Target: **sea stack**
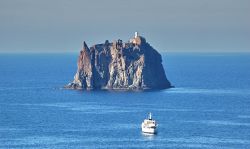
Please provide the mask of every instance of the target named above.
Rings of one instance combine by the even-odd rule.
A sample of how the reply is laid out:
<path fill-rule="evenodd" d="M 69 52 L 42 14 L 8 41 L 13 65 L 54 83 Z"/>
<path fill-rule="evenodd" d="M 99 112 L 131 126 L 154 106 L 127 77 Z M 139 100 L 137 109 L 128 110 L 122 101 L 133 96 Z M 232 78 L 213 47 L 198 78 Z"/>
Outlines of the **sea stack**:
<path fill-rule="evenodd" d="M 160 54 L 148 43 L 144 37 L 140 36 L 135 31 L 135 36 L 127 42 L 123 42 L 119 39 L 110 43 L 107 39 L 103 44 L 96 44 L 89 48 L 85 42 L 83 42 L 83 47 L 78 58 L 77 67 L 77 71 L 74 77 L 73 82 L 65 86 L 65 88 L 74 89 L 100 89 L 123 90 L 134 90 L 157 89 L 161 89 L 170 88 L 171 85 L 166 76 L 162 63 L 162 59 Z"/>

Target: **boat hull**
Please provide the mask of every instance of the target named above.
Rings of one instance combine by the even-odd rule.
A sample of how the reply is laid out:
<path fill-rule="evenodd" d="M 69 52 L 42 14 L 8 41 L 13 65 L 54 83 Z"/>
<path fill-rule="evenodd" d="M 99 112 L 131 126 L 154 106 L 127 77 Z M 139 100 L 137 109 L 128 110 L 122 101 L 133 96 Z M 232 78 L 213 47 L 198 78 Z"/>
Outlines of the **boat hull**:
<path fill-rule="evenodd" d="M 142 130 L 143 133 L 147 133 L 154 134 L 156 133 L 156 127 L 146 127 L 146 126 L 142 124 L 141 126 Z"/>
<path fill-rule="evenodd" d="M 152 128 L 142 128 L 142 132 L 144 133 L 155 134 L 156 133 L 156 129 Z"/>

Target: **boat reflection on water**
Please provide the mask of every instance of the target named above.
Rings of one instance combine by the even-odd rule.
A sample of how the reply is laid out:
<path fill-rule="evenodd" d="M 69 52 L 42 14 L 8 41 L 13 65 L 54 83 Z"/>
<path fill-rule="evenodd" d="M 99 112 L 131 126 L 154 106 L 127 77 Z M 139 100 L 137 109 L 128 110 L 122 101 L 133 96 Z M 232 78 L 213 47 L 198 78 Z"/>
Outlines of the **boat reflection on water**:
<path fill-rule="evenodd" d="M 141 134 L 142 134 L 143 139 L 148 140 L 154 140 L 156 137 L 156 132 L 155 134 L 147 133 L 142 132 Z"/>

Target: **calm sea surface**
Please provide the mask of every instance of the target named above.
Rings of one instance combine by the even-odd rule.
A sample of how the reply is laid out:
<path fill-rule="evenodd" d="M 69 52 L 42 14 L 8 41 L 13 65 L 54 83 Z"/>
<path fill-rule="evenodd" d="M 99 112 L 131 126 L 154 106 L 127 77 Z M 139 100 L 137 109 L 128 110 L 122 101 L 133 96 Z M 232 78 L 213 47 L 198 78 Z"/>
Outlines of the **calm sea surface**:
<path fill-rule="evenodd" d="M 163 54 L 163 62 L 168 79 L 176 88 L 166 90 L 146 92 L 122 92 L 100 91 L 87 91 L 65 90 L 60 88 L 72 80 L 76 70 L 77 54 L 0 54 L 0 148 L 46 148 L 50 149 L 103 148 L 153 148 L 188 149 L 192 148 L 209 149 L 250 149 L 250 54 L 171 54 Z M 159 123 L 157 135 L 151 136 L 142 134 L 140 127 L 142 120 L 147 117 L 148 112 L 153 112 L 153 117 Z"/>

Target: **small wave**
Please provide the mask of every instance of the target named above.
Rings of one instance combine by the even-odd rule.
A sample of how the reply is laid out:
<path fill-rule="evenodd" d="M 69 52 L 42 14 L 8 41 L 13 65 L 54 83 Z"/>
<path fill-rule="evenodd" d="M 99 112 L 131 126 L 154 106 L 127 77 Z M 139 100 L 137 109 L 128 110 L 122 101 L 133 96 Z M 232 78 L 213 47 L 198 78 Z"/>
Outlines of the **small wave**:
<path fill-rule="evenodd" d="M 221 126 L 243 126 L 250 127 L 250 123 L 245 123 L 230 121 L 213 120 L 202 120 L 200 121 L 183 121 L 181 122 L 194 123 L 199 123 L 208 125 Z"/>
<path fill-rule="evenodd" d="M 14 103 L 8 104 L 6 105 L 19 106 L 32 106 L 30 107 L 37 106 L 46 107 L 63 108 L 64 110 L 77 111 L 82 112 L 90 114 L 100 114 L 119 113 L 123 113 L 138 112 L 138 109 L 136 109 L 129 107 L 124 107 L 109 105 L 101 105 L 95 102 L 65 102 L 63 103 L 50 103 L 32 104 L 28 103 L 20 104 Z M 5 105 L 7 103 L 0 103 Z"/>
<path fill-rule="evenodd" d="M 190 88 L 172 88 L 164 91 L 167 93 L 171 93 L 186 94 L 250 94 L 250 90 L 245 90 L 247 89 L 242 90 L 236 89 L 206 89 Z"/>
<path fill-rule="evenodd" d="M 228 138 L 224 138 L 208 137 L 192 137 L 190 138 L 166 138 L 162 140 L 170 142 L 183 143 L 199 144 L 203 144 L 216 145 L 221 143 L 226 144 L 235 144 L 250 145 L 250 140 L 240 139 Z"/>
<path fill-rule="evenodd" d="M 181 109 L 171 108 L 149 108 L 147 109 L 155 111 L 168 112 L 224 112 L 224 110 L 218 109 L 185 109 L 179 108 Z"/>
<path fill-rule="evenodd" d="M 0 147 L 9 146 L 15 146 L 38 145 L 55 145 L 61 143 L 69 143 L 80 142 L 80 140 L 79 139 L 71 138 L 62 137 L 54 136 L 30 136 L 28 137 L 18 138 L 4 139 L 0 139 L 1 144 Z"/>
<path fill-rule="evenodd" d="M 27 131 L 28 130 L 23 128 L 19 128 L 5 127 L 0 127 L 0 132 L 10 132 L 15 133 L 23 131 Z"/>
<path fill-rule="evenodd" d="M 0 87 L 0 91 L 5 91 L 18 90 L 28 90 L 41 89 L 52 89 L 48 87 Z"/>
<path fill-rule="evenodd" d="M 238 115 L 238 118 L 245 119 L 250 119 L 250 115 Z"/>
<path fill-rule="evenodd" d="M 248 126 L 249 128 L 250 124 L 250 123 L 244 123 L 229 121 L 220 121 L 213 120 L 209 121 L 204 121 L 202 122 L 207 124 L 214 125 L 219 125 L 234 126 Z"/>

